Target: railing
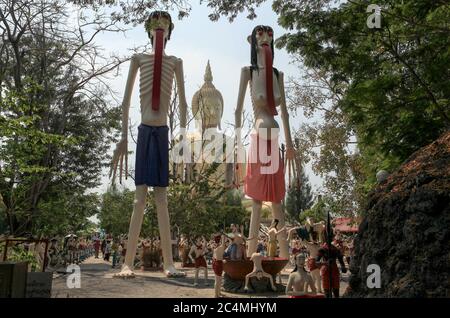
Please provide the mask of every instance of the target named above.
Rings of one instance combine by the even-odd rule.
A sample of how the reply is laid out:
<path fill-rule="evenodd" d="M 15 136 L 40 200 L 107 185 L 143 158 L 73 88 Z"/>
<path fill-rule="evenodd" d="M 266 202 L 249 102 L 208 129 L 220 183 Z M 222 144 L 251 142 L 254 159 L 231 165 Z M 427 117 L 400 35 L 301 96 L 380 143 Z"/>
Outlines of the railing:
<path fill-rule="evenodd" d="M 7 238 L 7 239 L 0 240 L 0 243 L 5 242 L 5 248 L 3 254 L 3 262 L 7 261 L 8 254 L 7 253 L 9 245 L 10 242 L 14 242 L 33 243 L 45 243 L 45 247 L 44 258 L 42 266 L 42 272 L 46 272 L 45 271 L 48 261 L 47 255 L 48 251 L 48 246 L 49 240 L 47 239 L 33 239 L 15 238 L 11 239 Z"/>

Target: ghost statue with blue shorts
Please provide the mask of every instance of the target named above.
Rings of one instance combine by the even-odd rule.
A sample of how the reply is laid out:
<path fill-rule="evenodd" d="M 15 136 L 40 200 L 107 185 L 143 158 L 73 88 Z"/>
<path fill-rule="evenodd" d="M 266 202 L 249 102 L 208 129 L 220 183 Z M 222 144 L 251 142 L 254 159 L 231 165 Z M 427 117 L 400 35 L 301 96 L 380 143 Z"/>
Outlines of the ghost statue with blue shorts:
<path fill-rule="evenodd" d="M 137 147 L 136 151 L 135 180 L 136 189 L 133 213 L 130 224 L 125 260 L 121 272 L 114 276 L 119 277 L 134 277 L 133 266 L 137 245 L 138 238 L 142 225 L 148 187 L 153 187 L 157 211 L 161 245 L 164 262 L 164 272 L 168 277 L 179 276 L 184 276 L 184 273 L 176 270 L 173 263 L 171 243 L 170 226 L 167 201 L 167 189 L 169 178 L 169 142 L 167 121 L 169 105 L 171 100 L 172 86 L 174 76 L 177 82 L 180 111 L 180 127 L 183 131 L 186 126 L 186 114 L 187 106 L 185 95 L 183 67 L 182 60 L 176 57 L 166 55 L 164 49 L 174 27 L 169 13 L 161 11 L 156 11 L 151 14 L 146 23 L 146 29 L 152 42 L 153 49 L 151 54 L 136 54 L 132 56 L 122 107 L 122 137 L 115 149 L 112 162 L 111 173 L 114 181 L 118 167 L 120 181 L 122 181 L 122 175 L 126 175 L 128 162 L 127 157 L 128 118 L 132 91 L 137 71 L 140 70 L 140 92 L 141 124 L 138 129 Z"/>

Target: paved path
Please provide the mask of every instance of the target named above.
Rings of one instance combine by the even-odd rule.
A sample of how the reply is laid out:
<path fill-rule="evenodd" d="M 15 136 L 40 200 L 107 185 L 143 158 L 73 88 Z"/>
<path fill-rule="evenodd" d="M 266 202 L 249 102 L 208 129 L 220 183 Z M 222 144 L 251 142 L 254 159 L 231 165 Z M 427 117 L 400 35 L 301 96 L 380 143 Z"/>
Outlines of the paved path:
<path fill-rule="evenodd" d="M 81 288 L 77 289 L 69 289 L 66 284 L 68 275 L 61 273 L 55 273 L 53 281 L 52 292 L 52 297 L 63 298 L 71 297 L 78 298 L 102 298 L 106 297 L 119 298 L 125 297 L 130 298 L 188 298 L 192 297 L 197 298 L 209 298 L 214 297 L 214 274 L 210 267 L 208 272 L 209 286 L 204 286 L 202 276 L 200 275 L 198 288 L 193 286 L 194 276 L 194 269 L 181 269 L 188 275 L 184 278 L 177 278 L 172 279 L 166 278 L 162 272 L 136 271 L 136 277 L 131 279 L 125 279 L 113 278 L 113 274 L 119 272 L 119 269 L 111 269 L 111 263 L 91 257 L 80 265 L 81 271 Z M 239 294 L 223 293 L 227 297 L 233 298 L 250 297 L 286 297 L 283 293 L 251 294 Z M 282 280 L 285 285 L 287 281 L 288 274 L 292 269 L 288 268 L 282 274 Z M 341 283 L 341 291 L 345 290 L 347 283 Z M 176 267 L 180 269 L 180 264 L 176 262 Z"/>

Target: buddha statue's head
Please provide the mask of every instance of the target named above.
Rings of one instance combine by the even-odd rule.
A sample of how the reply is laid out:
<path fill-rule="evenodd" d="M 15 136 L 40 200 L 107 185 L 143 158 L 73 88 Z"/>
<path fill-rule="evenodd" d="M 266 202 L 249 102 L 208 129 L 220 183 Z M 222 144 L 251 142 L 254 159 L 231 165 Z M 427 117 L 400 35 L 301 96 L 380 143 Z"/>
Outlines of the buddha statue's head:
<path fill-rule="evenodd" d="M 212 82 L 213 78 L 210 64 L 208 60 L 205 72 L 204 79 L 204 83 L 200 89 L 194 95 L 192 101 L 192 110 L 195 120 L 197 129 L 203 130 L 209 128 L 220 128 L 220 124 L 223 112 L 223 98 L 220 92 L 215 87 Z"/>

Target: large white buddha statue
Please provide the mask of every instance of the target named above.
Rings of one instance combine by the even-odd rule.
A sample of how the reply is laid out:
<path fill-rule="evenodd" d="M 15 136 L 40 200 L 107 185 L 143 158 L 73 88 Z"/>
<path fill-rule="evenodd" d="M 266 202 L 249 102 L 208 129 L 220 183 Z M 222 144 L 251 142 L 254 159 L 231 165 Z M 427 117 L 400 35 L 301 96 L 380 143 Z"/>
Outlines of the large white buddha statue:
<path fill-rule="evenodd" d="M 220 124 L 223 113 L 224 105 L 222 94 L 215 87 L 213 83 L 213 78 L 210 63 L 208 60 L 204 77 L 204 83 L 200 89 L 194 95 L 192 101 L 192 112 L 195 119 L 196 130 L 202 132 L 208 128 L 216 128 L 221 129 Z"/>
<path fill-rule="evenodd" d="M 227 142 L 227 145 L 234 145 L 234 141 L 228 136 L 221 132 L 221 121 L 224 109 L 224 103 L 222 95 L 216 88 L 213 83 L 213 77 L 209 60 L 204 75 L 204 83 L 197 92 L 193 95 L 192 102 L 192 113 L 195 120 L 195 131 L 187 133 L 187 140 L 191 143 L 191 147 L 198 149 L 206 149 L 209 143 L 214 141 L 215 137 L 211 139 L 211 134 L 221 136 L 223 143 Z M 223 158 L 219 159 L 223 162 L 213 175 L 213 179 L 222 179 L 225 186 L 230 187 L 233 180 L 233 167 L 232 163 L 226 163 L 225 158 L 226 152 L 223 152 Z M 203 169 L 207 166 L 194 161 L 188 170 L 187 181 L 192 180 L 194 171 L 200 172 L 199 169 Z M 208 155 L 206 150 L 204 154 Z"/>

